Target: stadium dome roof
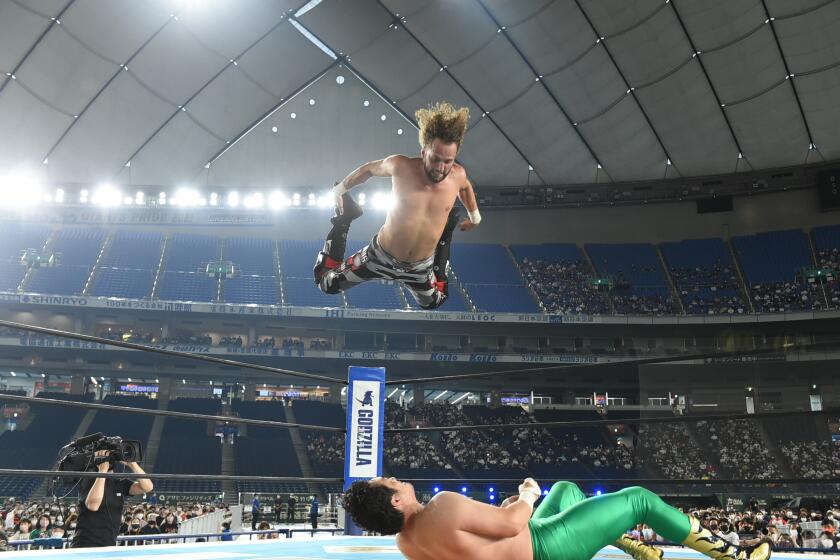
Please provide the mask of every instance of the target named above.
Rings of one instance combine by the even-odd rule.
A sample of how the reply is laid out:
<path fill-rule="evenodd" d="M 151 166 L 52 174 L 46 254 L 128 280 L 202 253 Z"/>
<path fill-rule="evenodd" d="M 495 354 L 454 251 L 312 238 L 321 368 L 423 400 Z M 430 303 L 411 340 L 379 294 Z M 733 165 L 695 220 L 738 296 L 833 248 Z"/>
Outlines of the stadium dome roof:
<path fill-rule="evenodd" d="M 171 185 L 186 182 L 236 187 L 327 185 L 363 161 L 390 153 L 419 151 L 411 117 L 416 108 L 440 99 L 471 107 L 471 127 L 461 158 L 477 185 L 553 185 L 711 175 L 840 159 L 840 0 L 323 0 L 154 0 L 115 2 L 108 0 L 3 0 L 0 4 L 0 168 L 37 165 L 54 182 L 90 182 L 108 179 L 139 185 Z"/>

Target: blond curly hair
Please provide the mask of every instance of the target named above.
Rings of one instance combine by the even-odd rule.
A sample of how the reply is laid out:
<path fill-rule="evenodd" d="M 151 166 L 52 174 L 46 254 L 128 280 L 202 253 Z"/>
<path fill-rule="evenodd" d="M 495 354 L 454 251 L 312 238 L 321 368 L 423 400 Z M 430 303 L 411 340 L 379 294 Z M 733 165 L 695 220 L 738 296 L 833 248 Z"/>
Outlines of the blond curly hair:
<path fill-rule="evenodd" d="M 469 110 L 466 106 L 457 109 L 450 103 L 443 101 L 425 108 L 418 109 L 415 113 L 419 129 L 419 144 L 424 148 L 432 143 L 435 138 L 447 143 L 457 143 L 460 150 L 467 128 L 467 122 L 469 118 Z"/>

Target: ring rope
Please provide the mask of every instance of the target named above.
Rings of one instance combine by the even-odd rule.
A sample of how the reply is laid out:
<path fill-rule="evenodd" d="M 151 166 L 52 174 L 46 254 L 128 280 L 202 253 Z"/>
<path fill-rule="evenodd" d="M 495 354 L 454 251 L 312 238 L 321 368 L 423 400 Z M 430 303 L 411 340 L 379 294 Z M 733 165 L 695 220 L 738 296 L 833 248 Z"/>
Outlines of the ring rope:
<path fill-rule="evenodd" d="M 824 411 L 783 411 L 777 412 L 705 415 L 692 415 L 657 417 L 650 417 L 556 421 L 549 421 L 526 423 L 486 424 L 393 428 L 384 429 L 385 434 L 399 433 L 506 429 L 561 428 L 571 428 L 625 424 L 654 424 L 661 423 L 751 419 L 775 418 L 794 416 L 817 417 L 828 413 Z M 169 416 L 187 419 L 206 421 L 224 421 L 233 424 L 249 424 L 261 426 L 288 429 L 292 428 L 346 433 L 346 427 L 323 426 L 223 416 L 130 407 L 16 395 L 0 394 L 0 402 L 6 400 L 93 409 L 161 416 Z"/>
<path fill-rule="evenodd" d="M 130 472 L 60 471 L 41 469 L 0 469 L 0 476 L 22 476 L 76 478 L 145 478 L 163 480 L 182 480 L 260 482 L 293 482 L 319 484 L 344 483 L 344 478 L 314 477 L 294 477 L 243 475 L 209 475 L 187 474 L 152 473 L 139 474 Z M 840 484 L 840 477 L 818 479 L 788 478 L 758 479 L 754 480 L 742 479 L 678 479 L 656 478 L 572 478 L 563 480 L 581 483 L 618 484 L 722 485 L 731 484 L 787 485 L 796 484 Z M 520 484 L 523 478 L 404 478 L 400 480 L 422 483 L 505 484 Z"/>
<path fill-rule="evenodd" d="M 680 423 L 702 421 L 731 420 L 763 418 L 775 418 L 793 416 L 819 416 L 827 413 L 823 411 L 785 411 L 781 412 L 728 414 L 708 415 L 691 415 L 643 418 L 627 418 L 557 421 L 548 421 L 528 423 L 516 423 L 472 425 L 438 426 L 395 428 L 384 429 L 384 434 L 398 433 L 477 430 L 536 428 L 571 428 L 597 426 L 611 426 L 623 424 L 651 424 L 676 422 Z"/>
<path fill-rule="evenodd" d="M 20 323 L 0 319 L 0 326 L 53 336 L 74 339 L 89 342 L 176 357 L 197 360 L 226 366 L 237 367 L 277 374 L 281 374 L 328 383 L 347 385 L 348 380 L 293 370 L 238 361 L 195 353 L 160 348 L 128 342 L 113 340 L 97 336 Z"/>
<path fill-rule="evenodd" d="M 346 427 L 337 427 L 303 424 L 269 420 L 247 419 L 236 417 L 151 409 L 92 403 L 16 395 L 11 395 L 0 393 L 0 402 L 7 400 L 40 404 L 64 406 L 128 413 L 133 413 L 157 416 L 164 416 L 203 421 L 221 421 L 233 424 L 244 424 L 277 428 L 294 428 L 310 430 L 340 432 L 345 433 Z"/>
<path fill-rule="evenodd" d="M 124 472 L 109 472 L 101 473 L 94 471 L 60 471 L 41 469 L 0 469 L 0 476 L 22 476 L 45 477 L 78 478 L 113 478 L 117 479 L 134 478 L 144 478 L 164 480 L 197 480 L 201 481 L 280 482 L 295 482 L 319 484 L 344 483 L 344 478 L 288 477 L 256 476 L 244 475 L 212 475 L 190 474 L 159 474 L 151 473 L 139 474 L 128 471 Z"/>

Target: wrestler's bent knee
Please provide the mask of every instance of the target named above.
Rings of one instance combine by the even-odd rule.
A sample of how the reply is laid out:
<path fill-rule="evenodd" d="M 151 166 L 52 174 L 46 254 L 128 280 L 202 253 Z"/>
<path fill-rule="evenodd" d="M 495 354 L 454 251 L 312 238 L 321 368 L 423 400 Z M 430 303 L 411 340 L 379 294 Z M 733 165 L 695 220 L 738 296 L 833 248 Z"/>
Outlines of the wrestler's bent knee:
<path fill-rule="evenodd" d="M 329 282 L 326 276 L 318 284 L 319 289 L 325 294 L 334 295 L 341 293 L 341 290 L 338 285 L 337 281 Z"/>

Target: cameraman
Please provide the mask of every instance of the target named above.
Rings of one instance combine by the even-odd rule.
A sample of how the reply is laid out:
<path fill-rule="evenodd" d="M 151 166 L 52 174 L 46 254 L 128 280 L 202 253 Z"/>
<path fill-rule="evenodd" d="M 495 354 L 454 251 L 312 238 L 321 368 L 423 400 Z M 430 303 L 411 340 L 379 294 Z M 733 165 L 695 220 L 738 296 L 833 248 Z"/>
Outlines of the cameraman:
<path fill-rule="evenodd" d="M 115 546 L 118 532 L 120 527 L 125 497 L 129 495 L 141 495 L 152 491 L 153 485 L 149 478 L 140 478 L 134 481 L 128 479 L 100 478 L 84 478 L 81 483 L 81 495 L 85 497 L 80 502 L 76 531 L 71 547 L 76 548 Z M 120 462 L 136 474 L 145 474 L 142 468 L 135 462 Z M 97 467 L 99 473 L 113 472 L 111 462 L 102 462 Z M 94 458 L 108 457 L 110 451 L 100 450 L 95 453 Z"/>

